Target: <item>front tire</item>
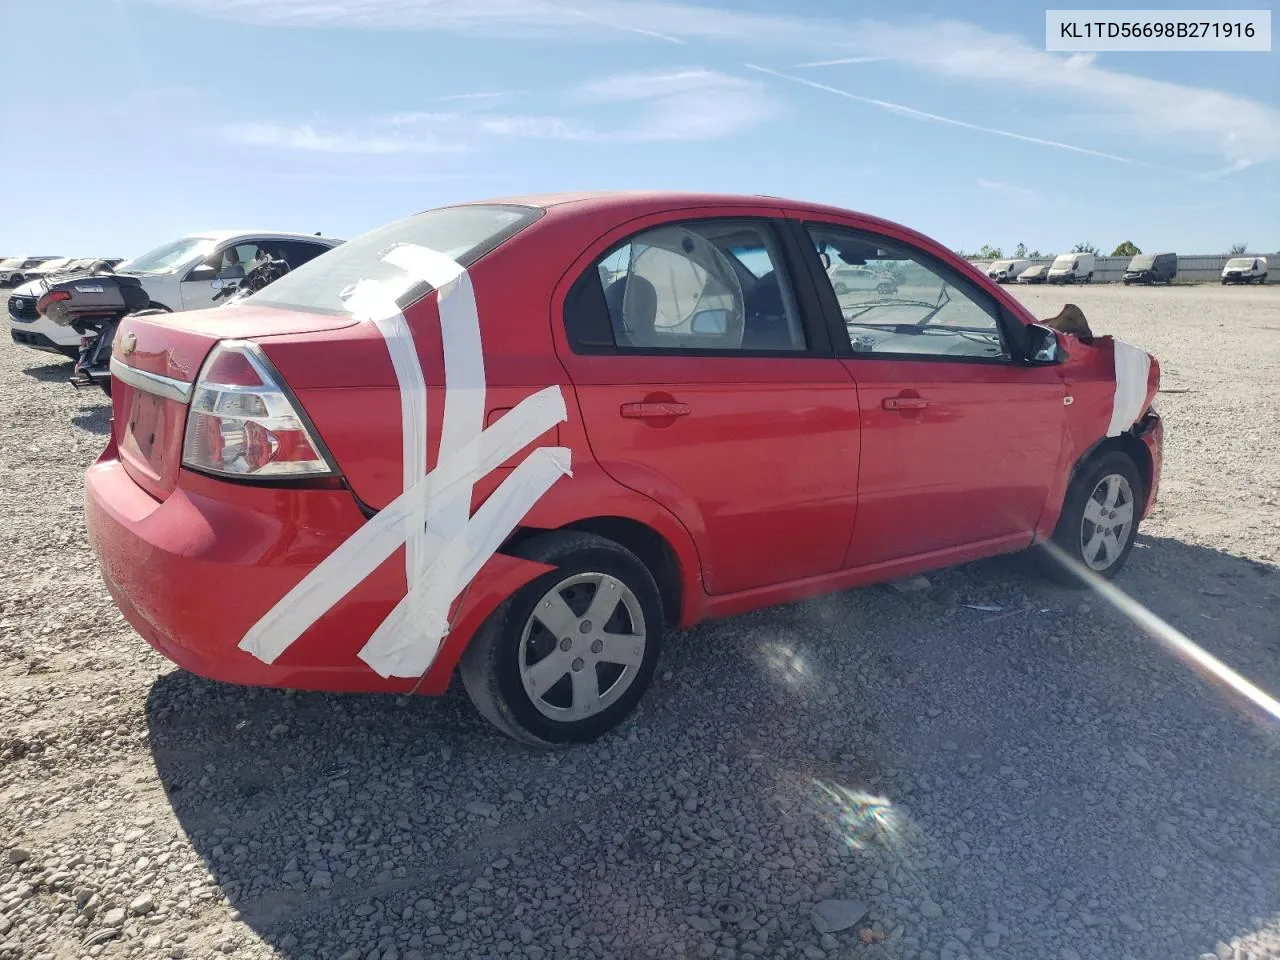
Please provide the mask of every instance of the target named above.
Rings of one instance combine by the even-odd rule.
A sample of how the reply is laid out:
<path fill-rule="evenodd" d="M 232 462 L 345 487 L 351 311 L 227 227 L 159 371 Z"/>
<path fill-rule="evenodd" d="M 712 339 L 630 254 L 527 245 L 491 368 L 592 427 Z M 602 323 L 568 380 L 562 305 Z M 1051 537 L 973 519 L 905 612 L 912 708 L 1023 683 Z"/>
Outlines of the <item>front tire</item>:
<path fill-rule="evenodd" d="M 543 747 L 592 741 L 621 723 L 635 708 L 652 679 L 661 649 L 664 619 L 661 597 L 653 575 L 633 553 L 607 539 L 587 533 L 556 531 L 534 537 L 512 549 L 511 554 L 557 568 L 532 581 L 498 607 L 472 638 L 458 665 L 463 684 L 478 711 L 497 728 L 520 742 Z"/>
<path fill-rule="evenodd" d="M 1088 585 L 1074 572 L 1079 566 L 1102 578 L 1111 579 L 1123 566 L 1134 544 L 1145 497 L 1143 484 L 1136 465 L 1125 452 L 1111 451 L 1096 458 L 1081 469 L 1068 490 L 1062 513 L 1051 540 L 1072 563 L 1065 564 L 1055 555 L 1045 555 L 1043 568 L 1051 579 L 1069 586 L 1084 587 Z"/>
<path fill-rule="evenodd" d="M 847 285 L 842 282 L 837 282 L 834 286 L 834 290 L 838 297 L 845 295 L 849 292 Z"/>

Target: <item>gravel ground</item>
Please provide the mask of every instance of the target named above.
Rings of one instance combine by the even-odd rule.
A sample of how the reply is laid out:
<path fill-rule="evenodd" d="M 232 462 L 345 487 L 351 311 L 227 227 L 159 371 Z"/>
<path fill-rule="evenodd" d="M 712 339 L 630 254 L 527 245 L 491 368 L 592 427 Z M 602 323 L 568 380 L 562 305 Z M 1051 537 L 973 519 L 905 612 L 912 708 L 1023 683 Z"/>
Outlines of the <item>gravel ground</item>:
<path fill-rule="evenodd" d="M 457 689 L 439 700 L 285 693 L 217 685 L 176 670 L 134 635 L 112 608 L 83 537 L 80 476 L 105 443 L 107 403 L 62 382 L 69 368 L 7 342 L 0 344 L 0 537 L 6 565 L 0 588 L 0 958 L 277 956 L 391 960 L 427 957 L 1132 958 L 1280 958 L 1280 732 L 1268 719 L 1155 645 L 1098 597 L 1049 586 L 1027 575 L 1021 557 L 996 560 L 932 575 L 932 589 L 912 595 L 878 587 L 711 624 L 673 638 L 638 718 L 602 743 L 555 754 L 531 752 L 490 731 Z M 1095 325 L 1156 351 L 1165 369 L 1166 466 L 1161 501 L 1117 585 L 1267 690 L 1280 692 L 1280 288 L 1018 289 L 1042 316 L 1073 299 Z M 826 904 L 837 930 L 820 933 L 812 910 Z"/>

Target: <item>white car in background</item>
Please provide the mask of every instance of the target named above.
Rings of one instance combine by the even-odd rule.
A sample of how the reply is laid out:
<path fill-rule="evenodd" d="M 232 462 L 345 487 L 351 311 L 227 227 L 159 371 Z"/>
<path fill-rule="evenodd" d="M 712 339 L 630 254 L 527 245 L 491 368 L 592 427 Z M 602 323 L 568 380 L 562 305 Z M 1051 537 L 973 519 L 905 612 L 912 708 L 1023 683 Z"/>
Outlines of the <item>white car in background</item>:
<path fill-rule="evenodd" d="M 234 281 L 242 278 L 263 252 L 283 258 L 293 270 L 341 243 L 338 239 L 312 235 L 255 231 L 212 231 L 181 238 L 119 265 L 114 272 L 138 277 L 154 308 L 175 311 L 206 308 L 214 304 L 214 295 L 223 284 L 214 285 L 214 281 Z"/>
<path fill-rule="evenodd" d="M 16 256 L 0 261 L 0 286 L 16 286 L 25 281 L 24 273 L 34 269 L 47 262 L 62 259 L 54 256 L 38 256 L 32 257 Z"/>
<path fill-rule="evenodd" d="M 264 252 L 283 258 L 292 270 L 343 242 L 337 239 L 312 235 L 261 231 L 212 231 L 176 240 L 117 266 L 115 272 L 138 277 L 153 306 L 170 312 L 214 306 L 213 295 L 224 283 L 242 278 Z M 43 289 L 39 279 L 20 285 L 8 298 L 11 338 L 16 343 L 73 358 L 78 356 L 81 335 L 71 327 L 61 327 L 36 312 L 36 302 Z"/>

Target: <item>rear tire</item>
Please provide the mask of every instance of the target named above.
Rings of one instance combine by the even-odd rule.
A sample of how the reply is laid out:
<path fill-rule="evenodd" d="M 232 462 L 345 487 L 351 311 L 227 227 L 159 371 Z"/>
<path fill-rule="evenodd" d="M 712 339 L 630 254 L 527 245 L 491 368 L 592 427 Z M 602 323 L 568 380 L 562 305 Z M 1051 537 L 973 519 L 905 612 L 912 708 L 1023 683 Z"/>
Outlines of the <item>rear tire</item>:
<path fill-rule="evenodd" d="M 525 744 L 547 747 L 592 741 L 620 724 L 635 708 L 652 679 L 661 649 L 664 622 L 661 597 L 653 575 L 635 555 L 607 538 L 579 532 L 555 531 L 534 537 L 510 550 L 513 555 L 557 568 L 531 581 L 498 607 L 472 638 L 458 665 L 463 684 L 478 711 L 498 729 Z"/>
<path fill-rule="evenodd" d="M 1049 579 L 1068 586 L 1083 588 L 1088 584 L 1074 571 L 1081 566 L 1097 576 L 1110 579 L 1123 567 L 1136 539 L 1145 493 L 1137 467 L 1126 453 L 1114 449 L 1095 458 L 1080 469 L 1067 492 L 1063 510 L 1051 540 L 1073 562 L 1065 565 L 1052 552 L 1042 549 L 1040 553 L 1042 570 Z"/>

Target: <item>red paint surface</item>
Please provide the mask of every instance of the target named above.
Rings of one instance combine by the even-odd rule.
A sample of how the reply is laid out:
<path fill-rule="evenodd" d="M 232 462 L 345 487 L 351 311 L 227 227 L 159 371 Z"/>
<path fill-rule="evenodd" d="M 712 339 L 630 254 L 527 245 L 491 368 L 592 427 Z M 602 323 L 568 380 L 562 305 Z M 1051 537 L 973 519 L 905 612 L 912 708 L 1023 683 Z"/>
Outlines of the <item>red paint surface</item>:
<path fill-rule="evenodd" d="M 569 419 L 477 484 L 473 504 L 479 505 L 532 446 L 555 443 L 572 449 L 574 476 L 558 481 L 524 520 L 530 528 L 551 529 L 599 517 L 622 517 L 655 530 L 672 549 L 683 594 L 679 625 L 1027 546 L 1053 531 L 1071 468 L 1100 439 L 1110 417 L 1114 365 L 1108 337 L 1087 345 L 1063 335 L 1068 362 L 1052 367 L 855 358 L 671 357 L 580 356 L 569 351 L 560 317 L 565 292 L 581 270 L 612 243 L 643 228 L 693 215 L 813 218 L 879 232 L 910 244 L 970 276 L 1023 324 L 1034 320 L 1012 296 L 946 249 L 904 227 L 846 211 L 747 198 L 644 194 L 571 198 L 548 206 L 547 215 L 471 268 L 485 351 L 488 424 L 548 384 L 562 386 Z M 110 591 L 131 624 L 162 653 L 196 673 L 232 682 L 338 690 L 408 691 L 416 680 L 382 680 L 356 656 L 371 632 L 406 591 L 403 551 L 397 551 L 270 666 L 237 649 L 244 632 L 366 519 L 360 505 L 378 510 L 401 492 L 399 391 L 385 344 L 373 326 L 343 318 L 243 306 L 125 321 L 139 347 L 124 363 L 190 383 L 215 342 L 223 338 L 254 338 L 290 386 L 341 470 L 343 481 L 309 488 L 223 482 L 180 468 L 186 407 L 115 383 L 113 438 L 86 482 L 86 520 Z M 453 630 L 418 691 L 441 693 L 468 639 L 498 604 L 544 569 L 498 553 L 455 604 Z M 406 312 L 428 388 L 429 465 L 435 465 L 445 388 L 436 299 L 429 295 Z M 1157 471 L 1147 510 L 1159 484 L 1161 427 L 1143 437 Z M 679 415 L 635 417 L 633 404 L 662 404 Z M 1153 364 L 1149 401 L 1158 385 L 1159 367 Z"/>

